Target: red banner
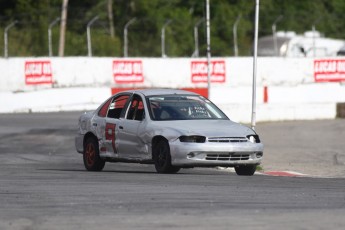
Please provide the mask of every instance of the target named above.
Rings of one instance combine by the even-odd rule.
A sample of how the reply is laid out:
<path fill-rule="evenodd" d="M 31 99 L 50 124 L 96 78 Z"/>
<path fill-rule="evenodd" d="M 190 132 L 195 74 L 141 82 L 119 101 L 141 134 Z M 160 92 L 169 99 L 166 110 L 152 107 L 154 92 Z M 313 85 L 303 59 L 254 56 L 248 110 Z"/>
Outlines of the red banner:
<path fill-rule="evenodd" d="M 52 79 L 52 73 L 51 62 L 49 61 L 26 61 L 25 64 L 25 84 L 28 85 L 48 84 L 52 84 L 53 80 Z"/>
<path fill-rule="evenodd" d="M 345 60 L 329 59 L 327 60 L 314 60 L 314 76 L 315 82 L 336 82 L 345 81 Z"/>
<path fill-rule="evenodd" d="M 143 65 L 141 60 L 114 60 L 113 63 L 113 75 L 115 83 L 139 83 L 144 81 L 143 72 Z"/>
<path fill-rule="evenodd" d="M 208 76 L 207 67 L 207 61 L 192 61 L 191 64 L 191 79 L 193 83 L 198 83 L 207 82 L 207 74 Z M 213 60 L 215 61 L 211 61 L 210 68 L 211 82 L 223 83 L 226 79 L 226 75 L 225 62 L 224 60 Z"/>

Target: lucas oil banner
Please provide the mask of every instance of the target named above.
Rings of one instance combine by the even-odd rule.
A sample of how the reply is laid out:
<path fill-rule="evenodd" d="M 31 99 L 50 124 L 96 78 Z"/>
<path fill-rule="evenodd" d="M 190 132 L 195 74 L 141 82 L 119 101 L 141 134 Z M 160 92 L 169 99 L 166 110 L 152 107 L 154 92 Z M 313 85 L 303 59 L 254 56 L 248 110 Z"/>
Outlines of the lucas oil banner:
<path fill-rule="evenodd" d="M 140 83 L 144 81 L 143 72 L 143 65 L 141 60 L 114 60 L 113 63 L 113 75 L 115 83 Z"/>
<path fill-rule="evenodd" d="M 28 85 L 51 84 L 52 84 L 53 81 L 52 76 L 52 70 L 51 63 L 48 59 L 48 61 L 26 61 L 25 64 L 25 84 Z"/>
<path fill-rule="evenodd" d="M 314 60 L 314 76 L 315 82 L 338 82 L 345 81 L 345 60 L 335 59 L 326 59 L 322 60 Z"/>
<path fill-rule="evenodd" d="M 200 83 L 207 82 L 207 74 L 208 76 L 207 67 L 207 61 L 192 61 L 191 64 L 191 79 L 193 83 Z M 210 77 L 211 82 L 225 83 L 226 78 L 225 60 L 212 60 L 210 64 Z"/>

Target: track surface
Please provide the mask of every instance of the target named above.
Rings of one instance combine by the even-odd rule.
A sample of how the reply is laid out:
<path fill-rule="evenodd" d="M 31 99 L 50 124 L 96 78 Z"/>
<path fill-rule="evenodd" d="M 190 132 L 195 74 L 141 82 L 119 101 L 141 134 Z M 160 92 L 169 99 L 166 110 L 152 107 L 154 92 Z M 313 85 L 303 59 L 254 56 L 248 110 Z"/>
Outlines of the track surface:
<path fill-rule="evenodd" d="M 0 115 L 0 229 L 21 229 L 25 230 L 58 229 L 227 229 L 345 229 L 345 190 L 344 167 L 342 160 L 344 152 L 344 120 L 275 123 L 259 124 L 257 128 L 265 145 L 265 159 L 263 167 L 268 170 L 296 170 L 302 172 L 332 178 L 308 177 L 278 177 L 258 175 L 251 177 L 241 177 L 228 171 L 213 169 L 188 169 L 174 175 L 166 175 L 156 174 L 152 165 L 121 164 L 107 164 L 103 172 L 86 172 L 82 164 L 82 157 L 75 152 L 73 140 L 79 113 L 51 113 L 47 114 L 26 114 Z"/>

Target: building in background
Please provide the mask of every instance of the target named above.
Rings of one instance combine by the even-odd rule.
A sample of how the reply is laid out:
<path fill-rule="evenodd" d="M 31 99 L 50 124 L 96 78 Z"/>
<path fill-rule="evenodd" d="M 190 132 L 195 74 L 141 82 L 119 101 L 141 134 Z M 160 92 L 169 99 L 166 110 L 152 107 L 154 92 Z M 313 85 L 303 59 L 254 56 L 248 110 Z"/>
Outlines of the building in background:
<path fill-rule="evenodd" d="M 276 33 L 276 36 L 267 36 L 259 38 L 258 43 L 258 56 L 269 56 L 292 57 L 330 57 L 344 55 L 345 51 L 345 40 L 326 38 L 321 35 L 318 31 L 308 31 L 301 35 L 297 35 L 296 33 L 291 31 L 285 32 L 280 31 Z"/>

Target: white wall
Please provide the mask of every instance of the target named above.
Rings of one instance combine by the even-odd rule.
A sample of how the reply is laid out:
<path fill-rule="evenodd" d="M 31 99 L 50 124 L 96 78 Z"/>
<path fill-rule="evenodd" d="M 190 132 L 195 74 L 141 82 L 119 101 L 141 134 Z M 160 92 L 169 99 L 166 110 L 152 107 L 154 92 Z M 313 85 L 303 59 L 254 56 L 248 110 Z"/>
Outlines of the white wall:
<path fill-rule="evenodd" d="M 0 68 L 1 72 L 0 85 L 0 91 L 32 90 L 45 86 L 29 86 L 25 85 L 25 61 L 40 61 L 49 60 L 51 63 L 53 77 L 57 87 L 65 87 L 85 85 L 106 86 L 115 86 L 112 74 L 112 64 L 113 60 L 121 60 L 121 58 L 99 58 L 77 57 L 53 58 L 42 57 L 38 58 L 12 58 L 6 59 L 0 58 Z M 203 87 L 207 85 L 203 84 L 195 84 L 191 82 L 191 60 L 206 60 L 204 59 L 176 58 L 138 58 L 129 60 L 142 60 L 143 64 L 143 73 L 145 80 L 142 84 L 135 84 L 136 86 L 145 87 Z M 305 58 L 258 58 L 258 84 L 279 85 L 295 85 L 305 83 L 313 82 L 313 59 Z M 222 86 L 247 86 L 252 84 L 252 58 L 245 57 L 243 58 L 213 58 L 216 60 L 224 60 L 226 65 L 226 83 L 215 83 L 213 87 Z"/>
<path fill-rule="evenodd" d="M 57 58 L 41 57 L 39 58 L 18 58 L 0 59 L 0 112 L 23 111 L 44 111 L 45 101 L 50 110 L 62 110 L 67 106 L 70 111 L 73 107 L 73 103 L 79 105 L 76 109 L 83 109 L 82 103 L 88 103 L 77 97 L 92 98 L 94 106 L 105 99 L 108 87 L 110 96 L 110 87 L 168 87 L 172 88 L 193 87 L 207 87 L 207 83 L 191 83 L 191 61 L 201 60 L 206 61 L 206 59 L 174 58 L 138 58 L 132 59 L 75 57 Z M 340 102 L 345 102 L 345 84 L 337 82 L 329 83 L 316 83 L 314 79 L 314 59 L 310 58 L 258 58 L 257 91 L 257 117 L 259 121 L 302 119 L 316 119 L 335 118 L 335 103 Z M 211 60 L 221 60 L 225 62 L 226 74 L 226 81 L 222 83 L 212 83 L 210 93 L 210 99 L 218 105 L 235 121 L 249 122 L 251 113 L 251 94 L 253 59 L 248 57 L 240 58 L 215 58 Z M 117 84 L 114 82 L 112 65 L 114 60 L 142 60 L 144 82 L 138 83 Z M 25 85 L 25 65 L 26 61 L 50 61 L 54 84 L 32 85 Z M 27 104 L 25 108 L 15 104 L 22 95 L 32 95 L 38 95 L 41 102 L 37 108 L 37 103 Z M 43 94 L 70 94 L 62 100 L 48 100 Z M 263 86 L 268 86 L 268 102 L 264 104 L 263 95 Z M 97 89 L 103 93 L 98 94 Z"/>

